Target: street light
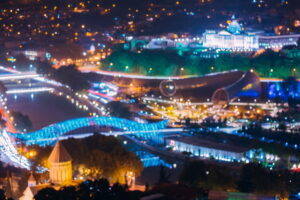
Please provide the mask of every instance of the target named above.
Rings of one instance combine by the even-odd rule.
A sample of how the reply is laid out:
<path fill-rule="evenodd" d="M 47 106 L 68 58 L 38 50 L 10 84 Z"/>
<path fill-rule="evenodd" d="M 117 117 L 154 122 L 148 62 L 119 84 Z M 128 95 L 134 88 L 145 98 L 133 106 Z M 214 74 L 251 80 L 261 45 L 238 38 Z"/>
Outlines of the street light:
<path fill-rule="evenodd" d="M 295 76 L 296 76 L 297 69 L 295 68 L 293 68 L 292 71 L 292 75 Z"/>
<path fill-rule="evenodd" d="M 270 69 L 270 73 L 269 76 L 272 77 L 272 73 L 275 71 L 272 69 Z"/>

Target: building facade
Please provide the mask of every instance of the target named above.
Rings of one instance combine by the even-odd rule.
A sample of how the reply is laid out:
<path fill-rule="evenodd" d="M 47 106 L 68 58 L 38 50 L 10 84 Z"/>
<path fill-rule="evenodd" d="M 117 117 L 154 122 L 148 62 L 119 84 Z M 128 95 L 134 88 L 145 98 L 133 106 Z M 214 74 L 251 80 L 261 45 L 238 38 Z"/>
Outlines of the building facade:
<path fill-rule="evenodd" d="M 243 148 L 230 147 L 226 145 L 215 143 L 197 138 L 195 137 L 171 137 L 166 139 L 166 145 L 171 148 L 175 151 L 184 152 L 188 153 L 192 156 L 206 158 L 213 158 L 217 160 L 232 162 L 233 161 L 240 161 L 244 160 L 245 157 L 248 150 Z"/>
<path fill-rule="evenodd" d="M 269 49 L 280 49 L 285 46 L 296 45 L 297 45 L 298 41 L 300 37 L 300 34 L 292 34 L 290 35 L 278 35 L 266 36 L 268 35 L 259 36 L 259 46 L 260 48 Z"/>
<path fill-rule="evenodd" d="M 258 37 L 257 35 L 239 34 L 233 34 L 227 31 L 222 31 L 218 32 L 214 31 L 206 31 L 203 35 L 203 47 L 210 48 L 229 49 L 245 51 L 251 51 L 255 50 L 259 48 L 259 42 Z"/>
<path fill-rule="evenodd" d="M 51 153 L 48 159 L 48 160 L 50 167 L 49 172 L 50 170 L 50 182 L 60 185 L 63 184 L 67 184 L 71 182 L 72 182 L 72 161 L 71 157 L 66 150 L 62 144 L 58 141 Z"/>

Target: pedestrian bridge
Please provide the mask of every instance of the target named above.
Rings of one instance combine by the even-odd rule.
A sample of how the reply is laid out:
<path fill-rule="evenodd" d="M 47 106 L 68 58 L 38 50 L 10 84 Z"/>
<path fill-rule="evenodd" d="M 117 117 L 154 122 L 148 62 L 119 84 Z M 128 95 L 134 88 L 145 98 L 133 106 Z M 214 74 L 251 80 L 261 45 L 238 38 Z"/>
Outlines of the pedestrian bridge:
<path fill-rule="evenodd" d="M 125 134 L 130 134 L 130 132 L 144 132 L 144 134 L 150 134 L 160 130 L 165 129 L 168 123 L 168 120 L 152 123 L 140 123 L 133 121 L 121 118 L 100 116 L 101 117 L 89 117 L 73 119 L 58 123 L 53 124 L 36 131 L 28 133 L 12 133 L 11 135 L 16 138 L 28 145 L 34 145 L 32 144 L 43 145 L 47 145 L 51 143 L 60 137 L 64 136 L 68 134 L 73 133 L 77 130 L 81 130 L 83 132 L 84 128 L 95 127 L 101 127 L 105 128 L 106 127 L 113 128 L 122 132 Z"/>
<path fill-rule="evenodd" d="M 27 79 L 32 78 L 36 78 L 40 77 L 40 75 L 35 73 L 15 73 L 13 74 L 4 74 L 0 75 L 0 79 L 1 81 L 5 81 L 10 80 L 8 81 L 14 80 Z"/>

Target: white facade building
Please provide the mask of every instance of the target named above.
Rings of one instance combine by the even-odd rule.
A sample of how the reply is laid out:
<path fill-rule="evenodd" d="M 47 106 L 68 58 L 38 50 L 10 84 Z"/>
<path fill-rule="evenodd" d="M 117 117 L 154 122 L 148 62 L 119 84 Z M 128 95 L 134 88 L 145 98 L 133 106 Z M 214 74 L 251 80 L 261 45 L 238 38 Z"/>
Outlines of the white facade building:
<path fill-rule="evenodd" d="M 259 47 L 259 40 L 257 35 L 239 34 L 233 34 L 227 31 L 222 31 L 218 32 L 214 31 L 206 31 L 203 35 L 203 47 L 211 48 L 228 49 L 248 51 L 252 51 L 258 49 Z"/>
<path fill-rule="evenodd" d="M 300 38 L 300 34 L 296 34 L 292 35 L 281 35 L 263 36 L 259 36 L 259 44 L 260 48 L 271 49 L 280 49 L 285 46 L 293 45 L 297 45 L 298 41 Z"/>
<path fill-rule="evenodd" d="M 165 143 L 166 141 L 166 147 L 179 152 L 185 152 L 189 154 L 194 157 L 209 158 L 213 158 L 217 160 L 231 162 L 235 161 L 239 162 L 243 161 L 244 162 L 250 162 L 254 160 L 258 160 L 264 162 L 273 163 L 279 161 L 280 158 L 278 156 L 264 152 L 262 149 L 249 149 L 242 147 L 220 143 L 209 141 L 211 140 L 202 139 L 201 137 L 193 136 L 187 136 L 183 137 L 177 136 L 166 138 Z"/>
<path fill-rule="evenodd" d="M 171 148 L 175 151 L 183 152 L 187 152 L 191 154 L 193 156 L 205 158 L 213 158 L 217 160 L 233 162 L 231 161 L 244 161 L 247 153 L 249 150 L 244 148 L 236 147 L 234 147 L 224 144 L 215 143 L 210 141 L 204 140 L 194 137 L 171 137 L 166 139 L 166 145 Z"/>

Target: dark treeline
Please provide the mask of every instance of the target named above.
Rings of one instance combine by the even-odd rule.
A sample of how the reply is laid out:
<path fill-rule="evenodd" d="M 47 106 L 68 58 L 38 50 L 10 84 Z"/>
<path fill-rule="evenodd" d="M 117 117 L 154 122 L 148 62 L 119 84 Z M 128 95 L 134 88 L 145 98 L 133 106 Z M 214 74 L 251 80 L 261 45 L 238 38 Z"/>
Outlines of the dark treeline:
<path fill-rule="evenodd" d="M 266 168 L 259 164 L 247 164 L 240 167 L 220 165 L 213 164 L 200 161 L 193 161 L 186 165 L 180 177 L 179 182 L 188 186 L 201 188 L 209 190 L 238 191 L 248 193 L 263 194 L 283 197 L 287 197 L 298 192 L 300 188 L 300 173 L 295 173 L 288 170 L 279 170 L 277 171 Z"/>
<path fill-rule="evenodd" d="M 54 69 L 51 64 L 45 61 L 43 62 L 40 61 L 36 63 L 37 73 L 42 74 L 46 76 L 51 79 L 53 79 L 65 85 L 69 86 L 72 90 L 77 91 L 83 91 L 89 89 L 91 85 L 90 84 L 89 82 L 82 73 L 78 70 L 76 65 L 72 65 L 62 66 L 57 69 Z"/>
<path fill-rule="evenodd" d="M 31 121 L 28 115 L 24 114 L 20 112 L 15 111 L 11 111 L 10 114 L 10 115 L 13 119 L 13 124 L 16 130 L 20 132 L 27 132 L 31 131 L 33 126 Z"/>

